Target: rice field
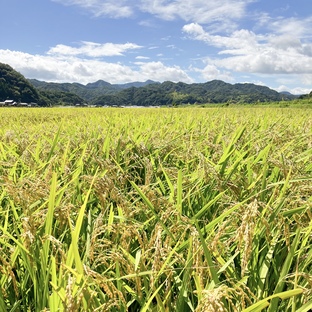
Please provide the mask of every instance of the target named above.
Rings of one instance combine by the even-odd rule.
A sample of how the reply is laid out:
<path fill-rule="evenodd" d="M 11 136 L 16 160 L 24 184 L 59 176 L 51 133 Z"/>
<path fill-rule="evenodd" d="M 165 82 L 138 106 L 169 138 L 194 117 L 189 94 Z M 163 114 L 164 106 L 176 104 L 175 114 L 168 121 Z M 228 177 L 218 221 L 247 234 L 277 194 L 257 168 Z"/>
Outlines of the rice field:
<path fill-rule="evenodd" d="M 196 311 L 243 311 L 247 312 L 270 311 L 308 312 L 312 307 L 312 110 L 296 108 L 244 107 L 218 107 L 212 108 L 182 108 L 128 109 L 108 108 L 0 109 L 0 311 Z"/>

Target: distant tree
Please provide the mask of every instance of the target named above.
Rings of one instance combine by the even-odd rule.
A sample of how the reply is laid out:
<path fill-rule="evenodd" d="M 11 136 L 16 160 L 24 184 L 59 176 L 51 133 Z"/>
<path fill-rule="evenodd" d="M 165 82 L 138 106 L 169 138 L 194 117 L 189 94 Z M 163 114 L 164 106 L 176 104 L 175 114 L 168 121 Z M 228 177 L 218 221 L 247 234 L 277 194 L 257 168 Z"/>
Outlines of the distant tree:
<path fill-rule="evenodd" d="M 10 66 L 6 64 L 0 63 L 0 100 L 8 99 L 8 98 L 13 100 L 17 102 L 35 102 L 45 106 L 46 103 L 40 97 L 38 92 L 34 86 L 22 75 L 16 71 Z"/>

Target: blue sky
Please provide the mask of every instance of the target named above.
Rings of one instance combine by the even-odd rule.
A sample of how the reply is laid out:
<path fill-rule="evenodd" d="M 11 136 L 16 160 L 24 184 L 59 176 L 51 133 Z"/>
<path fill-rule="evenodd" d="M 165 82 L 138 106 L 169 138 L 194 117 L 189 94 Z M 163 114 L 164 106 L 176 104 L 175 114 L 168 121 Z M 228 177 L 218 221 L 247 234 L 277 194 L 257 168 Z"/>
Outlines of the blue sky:
<path fill-rule="evenodd" d="M 0 0 L 1 15 L 0 20 L 0 62 L 8 64 L 28 78 L 58 82 L 77 82 L 85 84 L 101 79 L 111 83 L 123 83 L 151 79 L 157 81 L 203 82 L 218 79 L 231 83 L 249 82 L 268 86 L 279 91 L 289 91 L 296 94 L 309 93 L 312 89 L 312 0 L 191 0 L 4 0 Z"/>

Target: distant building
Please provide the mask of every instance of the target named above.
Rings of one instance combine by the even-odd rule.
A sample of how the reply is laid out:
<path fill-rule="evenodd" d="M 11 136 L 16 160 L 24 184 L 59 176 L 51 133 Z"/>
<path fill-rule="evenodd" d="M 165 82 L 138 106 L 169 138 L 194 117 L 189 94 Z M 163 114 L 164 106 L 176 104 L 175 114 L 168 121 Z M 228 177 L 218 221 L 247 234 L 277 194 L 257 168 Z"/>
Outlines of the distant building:
<path fill-rule="evenodd" d="M 13 100 L 5 100 L 4 103 L 5 106 L 15 106 L 17 103 Z"/>
<path fill-rule="evenodd" d="M 0 101 L 0 107 L 38 107 L 38 104 L 33 102 L 29 103 L 21 102 L 18 103 L 13 100 L 7 100 L 3 101 Z"/>

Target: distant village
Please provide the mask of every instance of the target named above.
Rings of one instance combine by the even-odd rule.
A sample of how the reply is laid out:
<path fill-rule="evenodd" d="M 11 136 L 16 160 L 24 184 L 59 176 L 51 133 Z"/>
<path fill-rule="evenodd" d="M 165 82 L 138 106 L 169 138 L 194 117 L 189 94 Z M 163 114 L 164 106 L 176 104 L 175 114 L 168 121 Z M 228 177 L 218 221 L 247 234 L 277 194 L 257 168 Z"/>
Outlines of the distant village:
<path fill-rule="evenodd" d="M 13 100 L 8 100 L 10 99 L 6 100 L 2 102 L 0 102 L 0 107 L 38 107 L 38 104 L 36 103 L 30 102 L 32 103 L 27 103 L 17 102 Z"/>

